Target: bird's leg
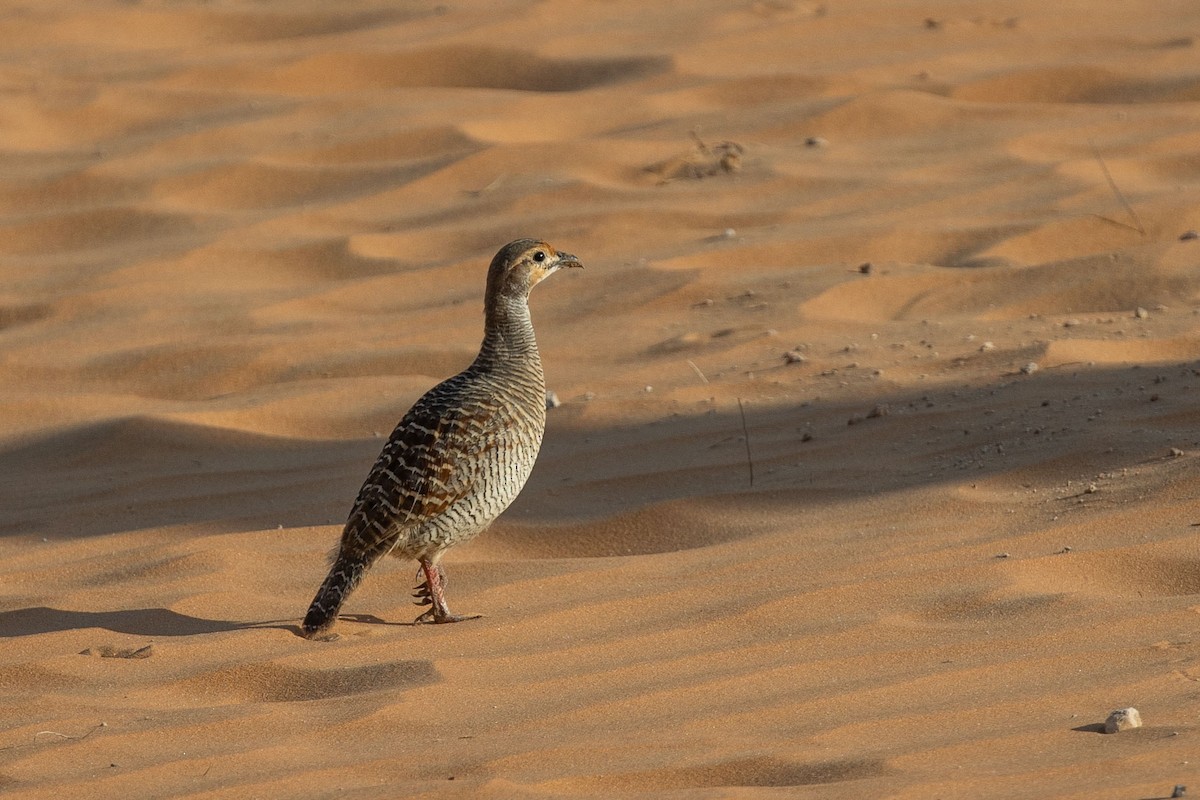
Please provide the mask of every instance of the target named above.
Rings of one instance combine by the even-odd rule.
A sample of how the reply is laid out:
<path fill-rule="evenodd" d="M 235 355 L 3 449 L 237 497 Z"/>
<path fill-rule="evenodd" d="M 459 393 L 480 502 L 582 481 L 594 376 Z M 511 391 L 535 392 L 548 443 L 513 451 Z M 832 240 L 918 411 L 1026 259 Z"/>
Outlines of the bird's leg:
<path fill-rule="evenodd" d="M 427 558 L 420 558 L 421 570 L 424 574 L 425 582 L 423 587 L 419 587 L 413 596 L 418 598 L 417 603 L 421 605 L 428 604 L 433 606 L 415 620 L 415 624 L 430 623 L 449 623 L 478 618 L 481 615 L 455 615 L 450 612 L 444 598 L 445 572 L 439 564 L 435 564 Z"/>

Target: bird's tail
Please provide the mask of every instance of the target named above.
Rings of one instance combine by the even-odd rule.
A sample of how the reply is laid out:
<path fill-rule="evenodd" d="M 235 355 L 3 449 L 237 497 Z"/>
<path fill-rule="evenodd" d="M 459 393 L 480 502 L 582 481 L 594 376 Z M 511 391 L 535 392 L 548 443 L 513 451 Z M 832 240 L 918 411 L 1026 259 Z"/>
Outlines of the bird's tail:
<path fill-rule="evenodd" d="M 342 606 L 345 601 L 361 581 L 370 564 L 362 559 L 348 558 L 340 552 L 311 603 L 301 627 L 301 633 L 306 638 L 313 639 L 324 635 L 332 627 Z"/>

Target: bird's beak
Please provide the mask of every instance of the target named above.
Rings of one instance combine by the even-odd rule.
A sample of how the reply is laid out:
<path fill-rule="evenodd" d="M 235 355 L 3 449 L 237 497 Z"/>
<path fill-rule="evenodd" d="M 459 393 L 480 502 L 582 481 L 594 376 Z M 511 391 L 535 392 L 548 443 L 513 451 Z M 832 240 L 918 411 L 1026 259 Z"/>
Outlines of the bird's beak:
<path fill-rule="evenodd" d="M 559 252 L 558 255 L 557 268 L 583 268 L 582 264 L 576 256 L 572 254 L 564 252 Z"/>

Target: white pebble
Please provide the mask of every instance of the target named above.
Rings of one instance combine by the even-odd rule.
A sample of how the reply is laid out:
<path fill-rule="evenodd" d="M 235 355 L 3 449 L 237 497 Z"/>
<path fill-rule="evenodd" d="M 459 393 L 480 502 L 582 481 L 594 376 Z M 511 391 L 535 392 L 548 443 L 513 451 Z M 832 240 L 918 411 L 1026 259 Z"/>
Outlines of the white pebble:
<path fill-rule="evenodd" d="M 1110 734 L 1133 728 L 1137 728 L 1142 727 L 1142 722 L 1139 711 L 1136 708 L 1130 707 L 1112 711 L 1105 722 L 1104 727 L 1105 733 Z"/>
<path fill-rule="evenodd" d="M 1030 375 L 1037 371 L 1039 367 L 1036 362 L 1030 362 L 1021 367 L 1020 372 L 1026 375 Z"/>
<path fill-rule="evenodd" d="M 994 350 L 996 346 L 990 341 L 985 341 L 980 345 L 979 350 L 981 352 L 986 352 Z"/>

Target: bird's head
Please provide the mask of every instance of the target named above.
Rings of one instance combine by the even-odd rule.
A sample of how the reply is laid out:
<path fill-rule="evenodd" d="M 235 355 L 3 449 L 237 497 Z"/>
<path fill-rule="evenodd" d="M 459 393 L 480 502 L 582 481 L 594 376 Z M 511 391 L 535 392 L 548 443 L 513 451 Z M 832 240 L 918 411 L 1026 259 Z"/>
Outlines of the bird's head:
<path fill-rule="evenodd" d="M 561 268 L 583 268 L 577 257 L 569 253 L 559 251 L 544 241 L 532 239 L 520 239 L 510 243 L 501 249 L 492 260 L 488 275 L 488 295 L 500 294 L 525 298 L 534 286 Z"/>

